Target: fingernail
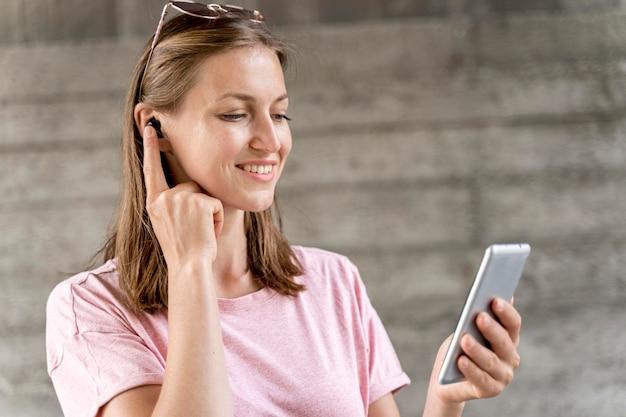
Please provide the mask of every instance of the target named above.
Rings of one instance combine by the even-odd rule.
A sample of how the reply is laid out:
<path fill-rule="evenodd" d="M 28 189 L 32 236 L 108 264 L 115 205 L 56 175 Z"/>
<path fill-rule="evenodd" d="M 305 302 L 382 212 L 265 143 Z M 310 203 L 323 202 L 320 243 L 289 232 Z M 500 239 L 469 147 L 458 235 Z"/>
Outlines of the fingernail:
<path fill-rule="evenodd" d="M 496 299 L 495 302 L 495 307 L 498 311 L 502 311 L 504 307 L 504 305 L 501 299 Z"/>
<path fill-rule="evenodd" d="M 483 324 L 488 324 L 490 320 L 490 318 L 488 314 L 483 312 L 482 314 L 481 312 L 480 318 L 479 318 Z"/>
<path fill-rule="evenodd" d="M 143 138 L 145 139 L 149 134 L 149 129 L 148 131 L 149 125 L 147 125 L 144 127 L 143 134 Z"/>

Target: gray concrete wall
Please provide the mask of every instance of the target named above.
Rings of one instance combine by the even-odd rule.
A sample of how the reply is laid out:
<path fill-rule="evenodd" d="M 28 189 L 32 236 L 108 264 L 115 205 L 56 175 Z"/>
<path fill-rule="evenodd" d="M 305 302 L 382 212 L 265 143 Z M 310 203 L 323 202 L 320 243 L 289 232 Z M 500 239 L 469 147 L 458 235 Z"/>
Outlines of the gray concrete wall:
<path fill-rule="evenodd" d="M 246 7 L 260 9 L 271 25 L 284 26 L 299 26 L 333 22 L 350 22 L 403 19 L 409 17 L 445 17 L 463 16 L 482 20 L 487 17 L 543 13 L 551 15 L 583 15 L 589 13 L 619 13 L 624 11 L 626 2 L 622 0 L 424 0 L 417 1 L 405 0 L 254 0 L 242 0 L 233 3 Z M 92 2 L 80 0 L 2 0 L 3 11 L 0 15 L 0 44 L 25 44 L 55 41 L 73 41 L 85 39 L 99 39 L 105 37 L 119 39 L 137 36 L 143 37 L 153 32 L 165 1 L 161 0 L 111 0 Z"/>
<path fill-rule="evenodd" d="M 495 2 L 445 2 L 445 13 L 430 17 L 315 24 L 303 28 L 287 24 L 277 30 L 297 44 L 299 53 L 288 78 L 294 147 L 278 189 L 287 235 L 293 243 L 318 246 L 348 255 L 359 267 L 371 297 L 413 382 L 396 397 L 404 417 L 421 414 L 428 376 L 438 345 L 451 332 L 485 246 L 491 243 L 527 241 L 534 247 L 515 299 L 524 319 L 520 349 L 522 364 L 513 383 L 500 397 L 468 403 L 465 416 L 626 416 L 626 335 L 626 193 L 626 14 L 620 14 L 620 2 L 605 1 L 589 12 L 582 1 L 559 2 L 551 9 L 519 14 L 513 4 L 501 14 Z M 99 23 L 69 30 L 67 39 L 54 28 L 21 27 L 3 15 L 1 29 L 11 36 L 0 50 L 0 275 L 2 314 L 0 318 L 0 416 L 49 417 L 62 415 L 45 368 L 45 300 L 52 287 L 86 262 L 101 243 L 111 219 L 118 192 L 121 109 L 129 72 L 154 21 L 136 38 L 124 9 L 134 10 L 138 2 L 118 2 L 114 16 L 95 3 L 59 1 L 83 5 L 104 20 Z M 15 1 L 6 10 L 25 10 L 24 3 Z M 48 6 L 53 2 L 34 1 L 27 7 Z M 52 20 L 66 18 L 50 10 Z"/>

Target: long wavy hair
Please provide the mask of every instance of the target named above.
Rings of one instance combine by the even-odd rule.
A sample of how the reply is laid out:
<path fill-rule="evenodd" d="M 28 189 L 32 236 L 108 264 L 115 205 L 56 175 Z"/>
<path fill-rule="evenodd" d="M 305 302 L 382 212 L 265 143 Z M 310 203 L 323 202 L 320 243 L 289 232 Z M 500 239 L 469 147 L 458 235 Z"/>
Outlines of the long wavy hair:
<path fill-rule="evenodd" d="M 136 104 L 141 101 L 159 111 L 175 113 L 186 93 L 192 87 L 194 70 L 206 57 L 234 48 L 262 44 L 276 52 L 284 73 L 287 68 L 288 53 L 293 49 L 289 44 L 273 35 L 265 24 L 238 18 L 224 18 L 209 20 L 182 14 L 164 24 L 147 69 L 140 98 L 139 87 L 153 37 L 148 40 L 132 72 L 124 109 L 122 140 L 122 189 L 115 217 L 104 245 L 95 253 L 86 269 L 92 269 L 97 256 L 103 252 L 105 261 L 115 257 L 120 286 L 126 296 L 127 305 L 135 312 L 151 312 L 168 307 L 167 267 L 163 254 L 146 210 L 146 188 L 144 180 L 142 136 L 135 122 L 133 113 Z M 293 279 L 304 271 L 283 233 L 282 222 L 275 194 L 272 207 L 260 212 L 244 212 L 244 227 L 247 240 L 248 269 L 263 287 L 267 286 L 284 295 L 295 296 L 307 288 Z M 166 158 L 161 154 L 162 165 L 169 187 L 175 186 Z M 274 222 L 273 210 L 278 220 L 278 228 Z"/>

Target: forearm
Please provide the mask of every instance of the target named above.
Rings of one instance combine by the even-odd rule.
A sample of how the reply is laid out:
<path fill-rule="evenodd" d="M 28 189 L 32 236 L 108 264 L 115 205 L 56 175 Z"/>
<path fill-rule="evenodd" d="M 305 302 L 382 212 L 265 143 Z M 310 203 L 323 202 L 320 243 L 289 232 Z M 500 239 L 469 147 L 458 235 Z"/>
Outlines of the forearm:
<path fill-rule="evenodd" d="M 168 290 L 168 323 L 169 335 L 166 370 L 159 398 L 152 415 L 154 417 L 194 417 L 198 416 L 225 417 L 233 417 L 232 396 L 226 369 L 217 298 L 211 269 L 195 264 L 188 264 L 170 272 Z"/>

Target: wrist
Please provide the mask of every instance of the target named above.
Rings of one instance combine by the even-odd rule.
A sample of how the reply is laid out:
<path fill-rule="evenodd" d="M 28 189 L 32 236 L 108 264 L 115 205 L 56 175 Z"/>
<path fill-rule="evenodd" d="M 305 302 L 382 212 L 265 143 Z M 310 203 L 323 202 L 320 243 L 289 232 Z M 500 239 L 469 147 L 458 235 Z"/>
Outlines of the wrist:
<path fill-rule="evenodd" d="M 182 259 L 167 267 L 169 277 L 184 276 L 202 276 L 213 275 L 213 266 L 212 262 L 201 259 L 193 258 L 195 259 Z"/>
<path fill-rule="evenodd" d="M 168 297 L 180 293 L 186 296 L 191 292 L 192 295 L 203 295 L 208 289 L 211 293 L 215 291 L 215 283 L 213 269 L 212 265 L 206 262 L 194 260 L 177 263 L 170 268 L 168 266 Z"/>
<path fill-rule="evenodd" d="M 444 402 L 441 399 L 429 392 L 426 399 L 423 415 L 423 417 L 460 417 L 464 411 L 465 402 L 455 403 Z"/>

